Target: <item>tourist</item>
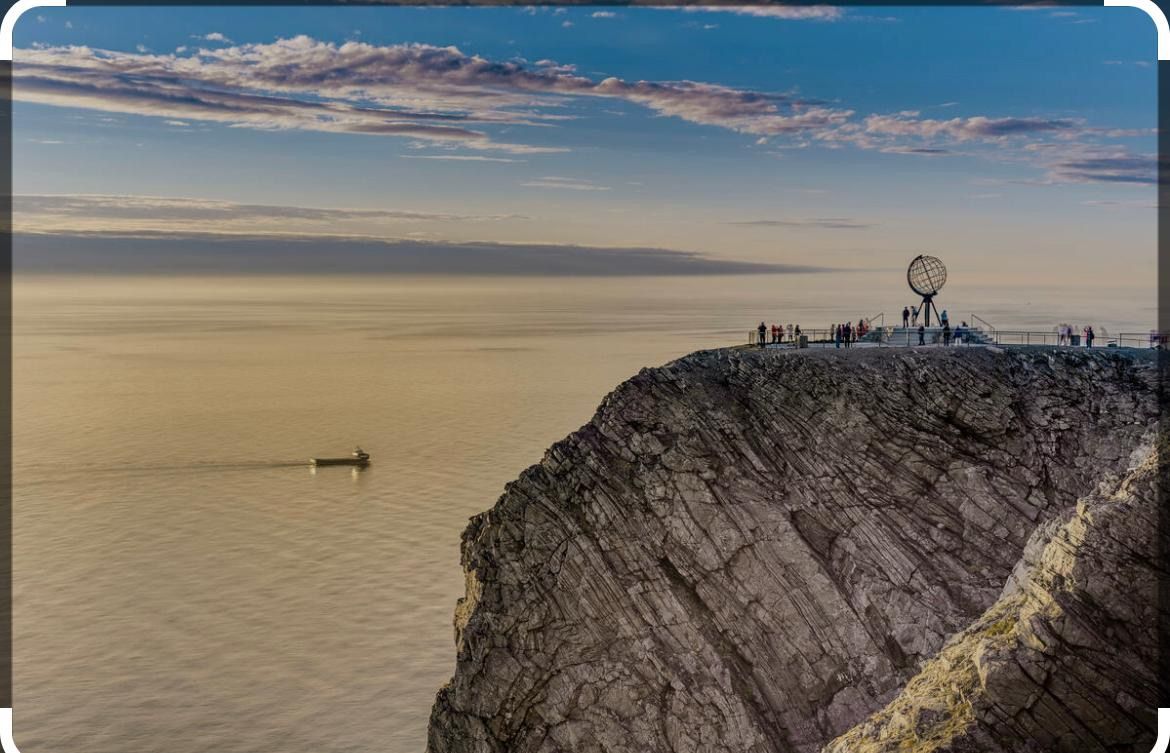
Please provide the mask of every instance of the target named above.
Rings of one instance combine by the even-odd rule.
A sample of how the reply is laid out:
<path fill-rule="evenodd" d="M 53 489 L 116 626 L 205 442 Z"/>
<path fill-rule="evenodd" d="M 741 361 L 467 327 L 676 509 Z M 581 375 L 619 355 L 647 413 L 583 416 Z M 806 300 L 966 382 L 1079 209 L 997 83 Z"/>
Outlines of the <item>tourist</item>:
<path fill-rule="evenodd" d="M 950 346 L 952 337 L 952 332 L 949 326 L 949 323 L 944 322 L 942 330 L 943 338 L 943 342 L 944 346 Z"/>
<path fill-rule="evenodd" d="M 801 335 L 801 329 L 799 325 L 795 325 L 794 329 L 795 337 L 798 341 Z"/>
<path fill-rule="evenodd" d="M 919 307 L 915 306 L 911 306 L 911 322 L 912 326 L 918 326 L 918 319 L 920 311 Z"/>
<path fill-rule="evenodd" d="M 944 309 L 939 316 L 940 325 L 941 323 L 944 327 L 949 324 L 948 313 L 946 309 Z"/>
<path fill-rule="evenodd" d="M 918 325 L 918 345 L 925 345 L 925 325 Z"/>
<path fill-rule="evenodd" d="M 758 328 L 758 343 L 760 348 L 764 348 L 766 345 L 767 328 L 765 323 L 761 322 Z"/>
<path fill-rule="evenodd" d="M 1086 326 L 1085 335 L 1086 347 L 1091 349 L 1095 335 L 1092 325 Z"/>
<path fill-rule="evenodd" d="M 908 327 L 909 325 L 910 311 L 908 307 L 904 307 L 902 314 L 902 320 L 904 329 Z"/>
<path fill-rule="evenodd" d="M 789 323 L 786 329 L 788 339 L 791 343 L 793 341 L 793 337 L 794 325 Z"/>
<path fill-rule="evenodd" d="M 953 336 L 955 345 L 960 345 L 964 343 L 964 338 L 966 334 L 966 323 L 964 320 L 954 331 Z"/>

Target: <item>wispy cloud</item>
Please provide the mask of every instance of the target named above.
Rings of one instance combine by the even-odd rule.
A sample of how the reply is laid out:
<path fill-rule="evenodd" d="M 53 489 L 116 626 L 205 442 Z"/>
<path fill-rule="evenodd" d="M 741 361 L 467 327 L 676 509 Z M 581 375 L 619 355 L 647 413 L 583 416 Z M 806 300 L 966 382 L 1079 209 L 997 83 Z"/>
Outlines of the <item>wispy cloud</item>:
<path fill-rule="evenodd" d="M 1156 209 L 1157 207 L 1156 202 L 1139 200 L 1087 200 L 1080 203 L 1085 206 L 1119 208 Z"/>
<path fill-rule="evenodd" d="M 522 186 L 579 191 L 606 191 L 611 190 L 609 186 L 598 185 L 589 181 L 571 178 L 552 176 L 541 177 L 541 178 L 521 183 Z"/>
<path fill-rule="evenodd" d="M 1011 117 L 995 118 L 981 116 L 943 120 L 917 118 L 917 113 L 911 112 L 892 115 L 871 115 L 865 118 L 864 127 L 866 133 L 878 135 L 905 136 L 932 139 L 945 139 L 958 142 L 974 140 L 983 140 L 1057 132 L 1073 132 L 1082 126 L 1079 122 L 1068 119 L 1026 118 Z"/>
<path fill-rule="evenodd" d="M 1120 153 L 1096 156 L 1084 156 L 1059 159 L 1051 164 L 1052 177 L 1063 182 L 1082 182 L 1152 184 L 1157 184 L 1157 163 L 1155 157 Z"/>
<path fill-rule="evenodd" d="M 655 114 L 771 141 L 773 148 L 847 147 L 923 156 L 945 155 L 961 144 L 968 156 L 980 145 L 990 159 L 1005 159 L 1011 148 L 1044 138 L 1087 143 L 1134 134 L 1099 128 L 1068 118 L 975 115 L 945 119 L 923 117 L 918 111 L 863 114 L 836 103 L 781 91 L 757 91 L 698 81 L 652 81 L 582 76 L 573 65 L 543 59 L 531 65 L 522 60 L 501 61 L 464 53 L 459 48 L 417 44 L 377 45 L 356 41 L 337 44 L 300 36 L 265 44 L 242 44 L 170 54 L 142 54 L 77 47 L 38 47 L 20 51 L 21 65 L 14 68 L 14 94 L 18 99 L 45 104 L 156 117 L 171 121 L 219 123 L 233 127 L 273 130 L 304 130 L 403 138 L 444 149 L 526 155 L 568 151 L 566 146 L 524 142 L 525 129 L 555 127 L 572 118 L 563 108 L 575 99 L 592 98 L 636 104 Z M 719 11 L 833 20 L 842 12 L 833 6 L 710 6 Z M 684 6 L 686 12 L 706 11 L 709 6 Z M 1075 175 L 1075 171 L 1057 171 L 1054 175 Z"/>
<path fill-rule="evenodd" d="M 834 217 L 827 217 L 823 218 L 793 219 L 763 219 L 731 222 L 725 223 L 731 225 L 757 227 L 776 227 L 806 229 L 865 229 L 874 227 L 873 223 L 867 223 L 854 220 L 850 218 Z"/>
<path fill-rule="evenodd" d="M 558 67 L 529 67 L 517 62 L 500 62 L 462 53 L 458 48 L 412 44 L 376 46 L 361 42 L 325 43 L 302 36 L 269 44 L 251 44 L 180 54 L 147 55 L 76 47 L 50 47 L 22 50 L 15 91 L 19 98 L 40 103 L 177 119 L 204 120 L 260 129 L 296 129 L 407 137 L 523 153 L 564 151 L 558 148 L 499 143 L 472 125 L 531 125 L 552 120 L 558 97 L 570 96 L 618 99 L 640 104 L 660 114 L 749 134 L 772 135 L 826 127 L 845 122 L 853 113 L 781 93 L 756 92 L 702 82 L 627 81 L 613 76 L 597 81 Z"/>
<path fill-rule="evenodd" d="M 466 161 L 479 162 L 502 163 L 519 163 L 527 161 L 510 158 L 492 157 L 477 155 L 401 155 L 402 158 L 407 159 L 446 161 Z"/>
<path fill-rule="evenodd" d="M 835 21 L 843 17 L 845 11 L 838 6 L 798 5 L 725 5 L 688 5 L 684 6 L 660 6 L 662 9 L 680 11 L 688 13 L 729 13 L 739 15 L 787 20 Z"/>
<path fill-rule="evenodd" d="M 526 220 L 524 215 L 479 215 L 388 209 L 321 208 L 237 203 L 199 198 L 83 194 L 79 195 L 18 195 L 13 197 L 14 226 L 21 231 L 56 232 L 70 230 L 130 232 L 160 230 L 199 232 L 213 230 L 227 232 L 288 232 L 314 232 L 367 233 L 407 223 L 457 223 Z"/>
<path fill-rule="evenodd" d="M 591 14 L 591 18 L 602 19 L 614 19 L 618 17 L 617 13 L 610 11 L 596 11 Z"/>

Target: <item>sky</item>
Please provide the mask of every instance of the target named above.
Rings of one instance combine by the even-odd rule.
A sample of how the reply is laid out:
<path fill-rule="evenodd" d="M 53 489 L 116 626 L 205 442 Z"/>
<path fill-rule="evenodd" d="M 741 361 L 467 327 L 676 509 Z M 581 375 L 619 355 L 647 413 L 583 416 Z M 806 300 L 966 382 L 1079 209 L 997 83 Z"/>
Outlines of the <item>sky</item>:
<path fill-rule="evenodd" d="M 295 239 L 303 254 L 284 253 L 272 263 L 294 269 L 301 258 L 332 253 L 341 265 L 377 253 L 394 260 L 379 271 L 514 270 L 518 263 L 533 272 L 630 274 L 892 268 L 921 252 L 936 255 L 986 282 L 1010 273 L 1053 281 L 1152 284 L 1155 267 L 1156 34 L 1145 14 L 1127 8 L 936 8 L 814 7 L 795 8 L 447 7 L 265 8 L 41 8 L 23 16 L 15 31 L 14 177 L 17 233 L 35 236 L 40 269 L 85 267 L 85 250 L 113 265 L 110 239 L 133 237 L 135 258 L 181 271 L 201 242 L 220 248 L 234 240 L 257 259 Z"/>

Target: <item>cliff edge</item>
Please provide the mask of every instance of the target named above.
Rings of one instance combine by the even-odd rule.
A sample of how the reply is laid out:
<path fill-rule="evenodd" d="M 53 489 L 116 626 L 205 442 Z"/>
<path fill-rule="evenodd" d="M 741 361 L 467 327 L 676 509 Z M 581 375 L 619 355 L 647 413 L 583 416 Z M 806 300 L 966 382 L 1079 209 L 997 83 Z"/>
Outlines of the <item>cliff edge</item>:
<path fill-rule="evenodd" d="M 558 444 L 509 486 L 494 508 L 472 519 L 462 541 L 466 594 L 455 610 L 457 671 L 435 700 L 427 743 L 430 753 L 638 752 L 1049 751 L 1088 733 L 1083 750 L 1135 751 L 1153 739 L 1153 500 L 1150 459 L 1157 414 L 1154 353 L 1040 348 L 772 352 L 737 350 L 703 351 L 639 374 L 608 395 L 591 422 Z M 1075 672 L 1082 651 L 1097 657 Z"/>

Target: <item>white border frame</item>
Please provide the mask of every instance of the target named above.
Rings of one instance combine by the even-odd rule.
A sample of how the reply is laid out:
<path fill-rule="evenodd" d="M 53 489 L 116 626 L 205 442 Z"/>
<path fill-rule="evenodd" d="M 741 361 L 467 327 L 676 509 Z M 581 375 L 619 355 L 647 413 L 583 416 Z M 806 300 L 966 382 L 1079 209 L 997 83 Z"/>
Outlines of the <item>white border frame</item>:
<path fill-rule="evenodd" d="M 13 58 L 13 33 L 16 22 L 26 11 L 39 7 L 66 7 L 66 0 L 19 0 L 7 10 L 0 22 L 0 61 L 12 62 Z"/>
<path fill-rule="evenodd" d="M 1153 21 L 1157 31 L 1157 59 L 1161 61 L 1170 60 L 1170 24 L 1160 7 L 1152 0 L 1103 0 L 1104 7 L 1131 7 L 1145 12 Z M 1155 751 L 1152 753 L 1161 753 L 1166 750 L 1164 746 L 1160 751 Z"/>

